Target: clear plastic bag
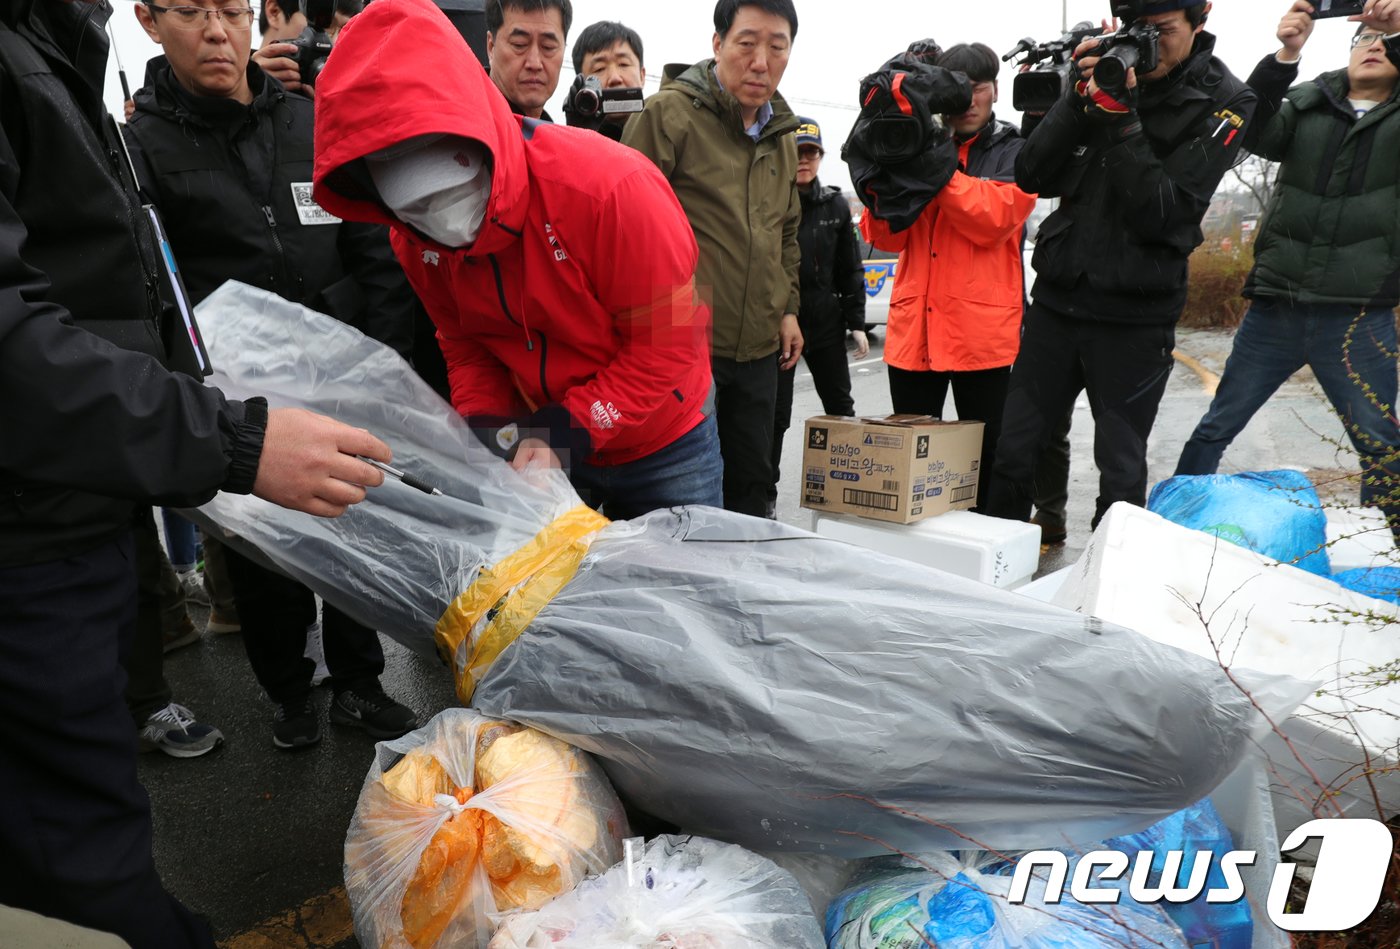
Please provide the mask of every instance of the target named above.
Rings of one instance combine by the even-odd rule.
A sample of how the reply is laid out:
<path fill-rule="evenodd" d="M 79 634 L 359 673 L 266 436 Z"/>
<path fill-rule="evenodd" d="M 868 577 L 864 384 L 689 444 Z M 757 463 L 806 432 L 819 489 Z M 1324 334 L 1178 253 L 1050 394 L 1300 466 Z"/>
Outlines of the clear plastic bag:
<path fill-rule="evenodd" d="M 1066 892 L 1058 903 L 1045 902 L 1045 881 L 1032 877 L 1024 903 L 1012 904 L 1007 900 L 1012 881 L 1010 864 L 988 854 L 931 853 L 910 858 L 882 858 L 873 861 L 829 907 L 825 924 L 829 949 L 924 949 L 932 944 L 940 949 L 1145 949 L 1185 949 L 1187 944 L 1180 930 L 1161 908 L 1126 902 L 1121 905 L 1087 905 L 1076 901 Z"/>
<path fill-rule="evenodd" d="M 1252 677 L 1245 696 L 1219 666 L 1110 623 L 777 523 L 705 507 L 683 507 L 597 528 L 574 570 L 493 660 L 483 663 L 470 702 L 484 714 L 534 727 L 597 756 L 619 793 L 640 809 L 691 831 L 760 851 L 799 850 L 849 858 L 963 846 L 1033 850 L 1046 842 L 1095 840 L 1140 829 L 1209 794 L 1269 727 L 1254 703 L 1281 719 L 1312 689 L 1287 677 Z M 526 478 L 487 450 L 396 354 L 329 318 L 249 287 L 227 284 L 200 306 L 219 386 L 237 397 L 267 393 L 273 403 L 322 411 L 380 434 L 393 446 L 396 463 L 444 491 L 433 498 L 391 480 L 335 521 L 285 511 L 254 498 L 220 496 L 201 510 L 343 610 L 413 649 L 434 654 L 434 624 L 462 593 L 505 605 L 471 612 L 470 636 L 450 649 L 457 672 L 531 581 L 499 566 L 548 544 L 580 504 L 561 472 Z"/>
<path fill-rule="evenodd" d="M 641 840 L 627 841 L 629 852 L 623 862 L 538 910 L 508 918 L 490 943 L 490 949 L 777 949 L 824 949 L 822 934 L 804 893 L 793 876 L 768 859 L 734 845 L 698 837 L 661 836 L 641 846 Z"/>
<path fill-rule="evenodd" d="M 350 824 L 345 847 L 345 879 L 360 945 L 385 949 L 486 946 L 498 914 L 537 907 L 618 861 L 627 830 L 621 806 L 603 774 L 587 755 L 537 731 L 489 719 L 466 709 L 444 710 L 421 729 L 392 742 L 380 743 Z"/>

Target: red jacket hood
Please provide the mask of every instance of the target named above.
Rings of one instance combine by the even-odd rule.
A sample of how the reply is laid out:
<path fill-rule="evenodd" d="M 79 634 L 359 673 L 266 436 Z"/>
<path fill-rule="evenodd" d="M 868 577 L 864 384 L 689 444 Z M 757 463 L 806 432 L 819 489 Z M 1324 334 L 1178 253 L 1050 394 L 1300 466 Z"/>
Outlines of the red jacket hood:
<path fill-rule="evenodd" d="M 515 116 L 458 31 L 430 0 L 375 0 L 343 28 L 316 84 L 314 197 L 323 208 L 342 218 L 404 227 L 382 204 L 362 160 L 365 156 L 415 136 L 442 132 L 480 141 L 490 153 L 492 182 L 484 227 L 469 253 L 484 254 L 498 250 L 518 237 L 525 218 L 529 188 L 520 117 Z"/>

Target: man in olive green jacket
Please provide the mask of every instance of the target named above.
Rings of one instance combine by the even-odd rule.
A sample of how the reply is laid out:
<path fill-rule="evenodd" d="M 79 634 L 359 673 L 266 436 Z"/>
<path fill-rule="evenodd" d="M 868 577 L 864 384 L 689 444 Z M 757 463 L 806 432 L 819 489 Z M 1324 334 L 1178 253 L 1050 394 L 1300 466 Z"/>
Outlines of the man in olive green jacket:
<path fill-rule="evenodd" d="M 792 0 L 719 0 L 715 10 L 714 58 L 689 66 L 667 66 L 661 89 L 629 123 L 621 141 L 651 158 L 670 182 L 689 219 L 701 251 L 696 281 L 713 310 L 712 355 L 716 413 L 724 466 L 724 502 L 727 509 L 757 516 L 772 516 L 767 496 L 771 483 L 772 432 L 778 371 L 795 365 L 804 344 L 797 322 L 799 254 L 797 236 L 802 206 L 796 189 L 795 117 L 777 91 L 798 26 Z"/>
<path fill-rule="evenodd" d="M 1352 41 L 1349 66 L 1288 89 L 1298 73 L 1299 54 L 1314 26 L 1309 0 L 1295 0 L 1281 21 L 1277 34 L 1284 47 L 1260 63 L 1248 82 L 1260 95 L 1260 114 L 1274 113 L 1245 147 L 1281 164 L 1275 189 L 1254 246 L 1255 263 L 1243 293 L 1253 301 L 1236 337 L 1215 397 L 1181 453 L 1176 474 L 1214 474 L 1226 447 L 1281 384 L 1300 367 L 1309 365 L 1343 423 L 1363 466 L 1361 503 L 1384 511 L 1395 535 L 1400 540 L 1400 428 L 1397 424 L 1396 322 L 1392 311 L 1400 301 L 1400 90 L 1400 60 L 1396 48 L 1400 32 L 1400 0 L 1373 0 Z"/>

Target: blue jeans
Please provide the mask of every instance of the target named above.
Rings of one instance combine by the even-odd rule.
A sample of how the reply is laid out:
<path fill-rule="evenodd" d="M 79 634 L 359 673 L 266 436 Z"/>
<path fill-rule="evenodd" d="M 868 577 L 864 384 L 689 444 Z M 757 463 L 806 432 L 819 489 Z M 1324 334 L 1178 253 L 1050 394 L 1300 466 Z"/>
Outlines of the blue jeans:
<path fill-rule="evenodd" d="M 614 520 L 634 518 L 657 509 L 691 504 L 721 507 L 723 503 L 723 467 L 715 418 L 711 416 L 670 444 L 640 459 L 614 466 L 601 466 L 584 463 L 575 466 L 571 472 L 571 480 L 584 502 Z"/>
<path fill-rule="evenodd" d="M 1175 474 L 1214 474 L 1225 449 L 1280 386 L 1301 366 L 1309 366 L 1345 427 L 1363 466 L 1361 504 L 1381 508 L 1400 537 L 1400 431 L 1394 415 L 1397 396 L 1397 338 L 1394 313 L 1388 308 L 1361 309 L 1351 305 L 1297 305 L 1270 299 L 1255 299 L 1237 333 L 1215 397 L 1182 451 Z"/>
<path fill-rule="evenodd" d="M 169 557 L 171 563 L 177 571 L 183 572 L 194 568 L 198 560 L 198 539 L 195 526 L 192 522 L 171 510 L 162 508 L 162 514 Z"/>

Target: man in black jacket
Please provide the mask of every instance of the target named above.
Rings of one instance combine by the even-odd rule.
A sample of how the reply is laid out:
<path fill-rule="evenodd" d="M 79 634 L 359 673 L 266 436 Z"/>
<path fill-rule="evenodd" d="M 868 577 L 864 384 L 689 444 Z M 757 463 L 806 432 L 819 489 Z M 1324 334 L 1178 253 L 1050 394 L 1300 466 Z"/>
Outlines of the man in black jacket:
<path fill-rule="evenodd" d="M 151 854 L 149 803 L 136 778 L 135 729 L 125 707 L 118 655 L 129 638 L 137 598 L 130 535 L 135 503 L 200 504 L 219 490 L 248 493 L 315 515 L 337 515 L 383 477 L 353 454 L 389 461 L 388 447 L 369 434 L 299 410 L 268 410 L 264 401 L 228 402 L 219 392 L 163 367 L 169 341 L 184 336 L 160 311 L 158 254 L 101 97 L 107 47 L 102 25 L 111 8 L 52 0 L 5 0 L 0 7 L 0 403 L 6 406 L 0 446 L 0 764 L 0 902 L 117 933 L 134 947 L 213 946 L 209 930 L 162 889 Z"/>
<path fill-rule="evenodd" d="M 797 237 L 801 253 L 799 280 L 801 309 L 799 323 L 805 343 L 802 354 L 827 415 L 854 416 L 846 340 L 848 330 L 855 343 L 855 358 L 864 358 L 870 350 L 864 327 L 865 301 L 864 268 L 847 200 L 838 186 L 823 187 L 817 176 L 824 154 L 820 127 L 815 120 L 803 117 L 796 131 L 798 160 L 796 180 L 803 213 Z M 770 508 L 776 503 L 780 461 L 785 433 L 790 428 L 796 365 L 779 371 L 772 452 L 773 486 L 769 494 Z"/>
<path fill-rule="evenodd" d="M 227 279 L 238 279 L 342 320 L 408 356 L 412 351 L 415 300 L 382 226 L 341 222 L 311 200 L 313 109 L 312 100 L 285 92 L 279 82 L 251 63 L 251 23 L 219 15 L 216 8 L 194 7 L 188 16 L 151 2 L 136 7 L 137 19 L 166 53 L 150 88 L 138 92 L 126 135 L 144 192 L 159 207 L 193 302 L 199 303 Z M 228 566 L 248 657 L 261 686 L 277 707 L 272 729 L 276 748 L 310 747 L 320 740 L 319 717 L 311 702 L 312 663 L 304 658 L 307 630 L 317 617 L 313 592 L 230 548 Z M 322 615 L 323 640 L 333 689 L 331 720 L 367 729 L 375 738 L 395 738 L 417 725 L 413 711 L 389 698 L 378 683 L 385 661 L 377 634 L 326 603 Z"/>
<path fill-rule="evenodd" d="M 1016 183 L 1025 191 L 1062 199 L 1060 206 L 1039 229 L 1033 265 L 1037 275 L 1021 347 L 1013 369 L 986 513 L 1027 520 L 1035 490 L 1036 460 L 1082 388 L 1087 393 L 1096 423 L 1095 456 L 1101 475 L 1094 525 L 1114 502 L 1146 503 L 1146 445 L 1173 364 L 1174 328 L 1186 301 L 1187 257 L 1202 239 L 1199 223 L 1220 180 L 1239 154 L 1256 96 L 1213 55 L 1214 37 L 1202 29 L 1212 4 L 1180 0 L 1147 0 L 1136 23 L 1159 29 L 1159 66 L 1138 76 L 1128 69 L 1125 89 L 1104 89 L 1095 78 L 1098 39 L 1089 40 L 1076 51 L 1079 76 L 1031 135 L 1016 162 Z"/>
<path fill-rule="evenodd" d="M 1282 47 L 1259 62 L 1248 81 L 1261 100 L 1252 152 L 1281 164 L 1263 226 L 1254 243 L 1254 264 L 1242 293 L 1252 301 L 1235 338 L 1214 399 L 1182 450 L 1176 474 L 1214 474 L 1227 447 L 1280 386 L 1306 364 L 1343 423 L 1362 466 L 1361 504 L 1380 508 L 1400 541 L 1400 431 L 1393 408 L 1397 401 L 1395 306 L 1400 302 L 1400 169 L 1394 160 L 1400 149 L 1400 68 L 1386 54 L 1388 32 L 1400 40 L 1400 0 L 1375 0 L 1353 38 L 1348 66 L 1289 88 L 1298 75 L 1302 50 L 1314 27 L 1312 3 L 1294 0 L 1276 31 Z"/>

